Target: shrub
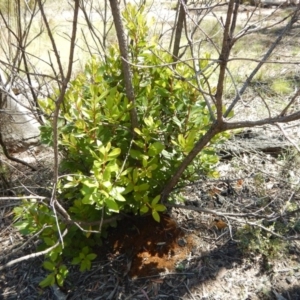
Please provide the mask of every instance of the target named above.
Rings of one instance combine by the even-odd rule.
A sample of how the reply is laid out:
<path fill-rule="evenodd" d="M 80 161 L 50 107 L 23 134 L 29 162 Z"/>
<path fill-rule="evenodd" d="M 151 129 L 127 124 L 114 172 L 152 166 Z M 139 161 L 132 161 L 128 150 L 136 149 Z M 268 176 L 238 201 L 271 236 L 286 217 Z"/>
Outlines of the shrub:
<path fill-rule="evenodd" d="M 144 16 L 132 6 L 128 5 L 124 17 L 131 42 L 130 50 L 132 62 L 133 82 L 139 126 L 132 135 L 130 112 L 132 106 L 126 96 L 119 51 L 113 45 L 108 51 L 104 62 L 93 57 L 87 65 L 83 73 L 78 75 L 71 83 L 64 100 L 64 104 L 60 114 L 59 131 L 59 149 L 63 155 L 61 166 L 61 178 L 58 189 L 60 202 L 67 210 L 72 219 L 83 222 L 92 222 L 107 218 L 117 213 L 144 214 L 150 212 L 156 221 L 160 220 L 159 213 L 164 211 L 165 207 L 160 201 L 160 194 L 164 186 L 184 158 L 191 150 L 198 139 L 205 134 L 211 123 L 205 103 L 199 91 L 182 78 L 194 77 L 193 69 L 186 63 L 178 63 L 175 74 L 174 69 L 164 65 L 172 62 L 172 56 L 165 51 L 159 49 L 156 42 L 148 41 L 148 29 Z M 92 260 L 96 257 L 92 252 L 93 245 L 101 243 L 101 236 L 105 235 L 105 227 L 101 226 L 101 234 L 91 233 L 91 230 L 99 230 L 99 224 L 83 226 L 84 232 L 74 225 L 68 225 L 69 232 L 64 238 L 64 249 L 61 244 L 48 254 L 44 267 L 52 273 L 40 284 L 44 286 L 51 285 L 56 281 L 60 286 L 68 272 L 63 262 L 63 256 L 73 258 L 72 263 L 79 264 L 81 270 L 89 269 Z M 56 220 L 52 211 L 48 205 L 43 203 L 25 203 L 22 208 L 16 209 L 16 215 L 23 218 L 17 225 L 24 233 L 36 233 L 45 225 L 49 226 L 41 234 L 42 250 L 56 243 L 58 235 L 57 225 L 62 233 L 67 226 L 61 219 Z M 218 161 L 213 145 L 221 141 L 227 135 L 223 134 L 214 138 L 209 145 L 186 170 L 181 180 L 186 181 L 194 180 L 200 173 L 210 176 L 217 176 L 213 168 Z M 51 144 L 52 138 L 51 119 L 47 124 L 41 128 L 42 138 L 45 143 Z M 50 99 L 39 102 L 41 106 L 48 115 L 53 109 L 53 103 Z M 201 68 L 207 67 L 208 61 L 199 61 Z M 136 65 L 146 66 L 141 68 Z"/>

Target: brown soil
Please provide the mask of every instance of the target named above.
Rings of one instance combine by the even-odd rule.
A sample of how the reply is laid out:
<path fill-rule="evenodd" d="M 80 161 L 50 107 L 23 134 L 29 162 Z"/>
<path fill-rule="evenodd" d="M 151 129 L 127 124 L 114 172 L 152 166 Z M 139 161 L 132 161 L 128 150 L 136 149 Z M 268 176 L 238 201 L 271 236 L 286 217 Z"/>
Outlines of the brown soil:
<path fill-rule="evenodd" d="M 132 278 L 137 278 L 168 273 L 176 271 L 176 266 L 187 257 L 191 252 L 197 246 L 192 234 L 185 234 L 183 230 L 177 226 L 175 220 L 166 215 L 162 215 L 160 223 L 156 222 L 150 215 L 145 217 L 132 218 L 126 218 L 119 223 L 117 228 L 113 229 L 108 232 L 108 237 L 104 249 L 100 252 L 100 256 L 104 255 L 114 257 L 125 254 L 127 259 L 127 265 L 123 266 L 125 275 L 127 273 Z"/>

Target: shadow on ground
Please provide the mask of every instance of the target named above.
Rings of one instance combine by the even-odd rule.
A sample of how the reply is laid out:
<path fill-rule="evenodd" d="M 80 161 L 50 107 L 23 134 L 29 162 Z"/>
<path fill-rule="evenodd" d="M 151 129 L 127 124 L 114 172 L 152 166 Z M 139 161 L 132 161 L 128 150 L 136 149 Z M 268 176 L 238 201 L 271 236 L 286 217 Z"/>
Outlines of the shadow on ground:
<path fill-rule="evenodd" d="M 38 284 L 47 274 L 42 267 L 43 258 L 41 257 L 19 263 L 8 269 L 0 275 L 0 299 L 10 300 L 19 299 L 57 299 L 61 300 L 114 299 L 239 299 L 278 299 L 278 295 L 283 296 L 287 299 L 299 299 L 299 286 L 295 286 L 295 276 L 277 276 L 265 267 L 264 260 L 254 255 L 245 256 L 238 247 L 237 243 L 231 240 L 229 233 L 223 230 L 214 230 L 199 226 L 199 218 L 187 218 L 188 221 L 183 221 L 184 226 L 177 226 L 176 222 L 170 216 L 164 215 L 160 223 L 153 221 L 152 217 L 127 218 L 121 221 L 117 228 L 113 228 L 109 231 L 107 239 L 101 247 L 93 249 L 99 255 L 90 271 L 81 274 L 75 266 L 69 266 L 70 273 L 63 289 L 53 288 L 41 289 Z M 23 255 L 34 252 L 34 244 L 25 249 Z M 252 283 L 254 277 L 258 283 Z"/>

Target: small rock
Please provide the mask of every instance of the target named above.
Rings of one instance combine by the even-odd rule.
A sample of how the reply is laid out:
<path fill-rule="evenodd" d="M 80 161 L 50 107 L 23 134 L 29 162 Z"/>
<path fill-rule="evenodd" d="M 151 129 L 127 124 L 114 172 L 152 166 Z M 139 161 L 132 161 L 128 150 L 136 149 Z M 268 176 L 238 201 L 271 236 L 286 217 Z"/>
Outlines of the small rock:
<path fill-rule="evenodd" d="M 177 242 L 180 247 L 184 247 L 187 243 L 187 241 L 183 238 L 179 238 Z"/>
<path fill-rule="evenodd" d="M 286 281 L 288 284 L 292 284 L 293 283 L 295 279 L 292 277 L 286 277 Z"/>

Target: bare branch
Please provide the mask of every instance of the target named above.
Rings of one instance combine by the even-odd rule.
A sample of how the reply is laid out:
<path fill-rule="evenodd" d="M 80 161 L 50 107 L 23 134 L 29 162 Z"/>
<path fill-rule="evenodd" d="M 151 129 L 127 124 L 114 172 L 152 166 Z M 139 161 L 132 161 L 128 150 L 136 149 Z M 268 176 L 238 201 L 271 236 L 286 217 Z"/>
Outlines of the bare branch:
<path fill-rule="evenodd" d="M 162 201 L 165 201 L 168 196 L 174 187 L 175 187 L 183 173 L 187 167 L 193 160 L 196 156 L 210 141 L 214 136 L 222 131 L 222 124 L 217 121 L 215 121 L 211 126 L 210 128 L 200 140 L 196 143 L 194 147 L 182 162 L 171 179 L 166 185 L 163 190 L 161 194 Z"/>
<path fill-rule="evenodd" d="M 110 0 L 111 10 L 113 15 L 114 23 L 116 29 L 118 40 L 120 50 L 122 59 L 122 69 L 123 69 L 125 85 L 126 89 L 126 93 L 128 100 L 132 103 L 133 107 L 130 111 L 131 119 L 132 134 L 135 136 L 134 129 L 139 127 L 137 115 L 135 107 L 134 108 L 135 102 L 135 96 L 133 87 L 132 82 L 132 73 L 130 67 L 128 63 L 129 60 L 128 55 L 128 47 L 127 42 L 125 37 L 125 33 L 122 21 L 119 5 L 117 0 Z"/>
<path fill-rule="evenodd" d="M 223 114 L 222 110 L 223 104 L 222 98 L 223 98 L 224 87 L 224 83 L 227 65 L 230 52 L 233 45 L 233 41 L 232 37 L 233 31 L 235 27 L 235 21 L 238 7 L 239 3 L 234 0 L 230 0 L 228 6 L 227 17 L 224 28 L 223 40 L 221 53 L 219 58 L 220 62 L 220 68 L 218 81 L 216 95 L 215 97 L 216 101 L 217 115 L 217 119 L 219 122 L 222 120 Z M 233 17 L 233 22 L 232 20 Z"/>
<path fill-rule="evenodd" d="M 184 26 L 185 16 L 186 18 L 185 5 L 187 4 L 187 0 L 178 0 L 178 8 L 176 9 L 179 9 L 178 17 L 176 25 L 175 40 L 174 39 L 173 54 L 173 60 L 176 62 L 179 58 L 179 53 L 180 43 L 182 35 L 182 31 Z"/>
<path fill-rule="evenodd" d="M 268 50 L 261 61 L 260 61 L 256 67 L 251 73 L 250 75 L 245 82 L 239 92 L 226 111 L 224 115 L 225 119 L 226 118 L 235 106 L 238 101 L 239 101 L 241 96 L 245 91 L 254 77 L 267 60 L 270 56 L 274 50 L 279 44 L 284 36 L 289 32 L 294 24 L 297 20 L 297 17 L 299 13 L 300 9 L 298 8 L 294 13 L 289 22 L 284 29 L 278 36 L 277 38 Z"/>
<path fill-rule="evenodd" d="M 8 263 L 2 266 L 0 266 L 0 271 L 1 271 L 17 263 L 34 258 L 44 255 L 50 252 L 54 249 L 60 245 L 60 241 L 58 241 L 51 247 L 45 250 L 27 255 L 21 257 L 11 261 Z M 67 232 L 68 234 L 68 229 L 65 229 L 62 235 L 62 237 L 66 236 Z M 44 231 L 44 228 L 43 229 Z"/>

